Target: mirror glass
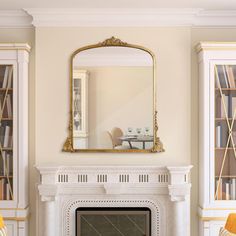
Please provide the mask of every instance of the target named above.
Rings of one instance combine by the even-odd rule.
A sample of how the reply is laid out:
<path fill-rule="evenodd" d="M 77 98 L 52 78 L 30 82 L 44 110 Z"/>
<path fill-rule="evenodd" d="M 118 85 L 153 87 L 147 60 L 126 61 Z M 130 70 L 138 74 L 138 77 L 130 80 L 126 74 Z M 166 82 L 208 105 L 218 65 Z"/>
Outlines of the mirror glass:
<path fill-rule="evenodd" d="M 74 55 L 72 62 L 72 104 L 73 148 L 75 149 L 138 150 L 148 150 L 152 149 L 154 140 L 153 135 L 154 92 L 153 90 L 154 84 L 153 57 L 147 52 L 138 48 L 110 46 L 111 47 L 103 47 L 93 48 L 81 51 Z"/>

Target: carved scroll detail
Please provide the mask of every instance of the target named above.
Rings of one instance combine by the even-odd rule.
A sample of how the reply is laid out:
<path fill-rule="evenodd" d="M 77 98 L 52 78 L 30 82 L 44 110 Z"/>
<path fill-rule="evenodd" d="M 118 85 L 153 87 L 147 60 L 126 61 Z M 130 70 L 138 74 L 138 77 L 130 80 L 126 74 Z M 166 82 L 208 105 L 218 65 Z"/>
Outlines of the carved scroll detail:
<path fill-rule="evenodd" d="M 163 152 L 165 151 L 163 147 L 163 143 L 161 142 L 159 137 L 157 137 L 158 126 L 157 117 L 157 111 L 155 111 L 154 116 L 154 137 L 156 137 L 155 140 L 152 150 L 152 152 Z"/>
<path fill-rule="evenodd" d="M 107 39 L 100 43 L 99 42 L 99 46 L 126 46 L 127 44 L 127 43 L 120 40 L 121 39 L 115 38 L 113 35 L 112 37 Z"/>

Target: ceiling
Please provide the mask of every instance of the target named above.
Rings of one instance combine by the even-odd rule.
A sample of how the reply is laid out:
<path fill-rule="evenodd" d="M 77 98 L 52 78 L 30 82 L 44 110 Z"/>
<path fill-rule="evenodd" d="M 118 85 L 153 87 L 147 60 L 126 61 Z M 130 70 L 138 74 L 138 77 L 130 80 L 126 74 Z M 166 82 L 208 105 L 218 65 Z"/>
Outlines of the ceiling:
<path fill-rule="evenodd" d="M 0 10 L 9 10 L 27 8 L 201 8 L 209 10 L 236 10 L 236 0 L 119 0 L 113 1 L 115 0 L 0 0 Z"/>

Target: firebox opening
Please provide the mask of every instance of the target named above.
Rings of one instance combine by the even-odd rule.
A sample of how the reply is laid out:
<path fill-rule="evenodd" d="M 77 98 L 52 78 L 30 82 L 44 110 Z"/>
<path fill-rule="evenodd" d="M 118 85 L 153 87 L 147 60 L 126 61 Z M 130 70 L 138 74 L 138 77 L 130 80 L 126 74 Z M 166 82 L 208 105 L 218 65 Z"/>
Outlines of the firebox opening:
<path fill-rule="evenodd" d="M 151 209 L 144 207 L 123 207 L 125 208 L 117 207 L 89 207 L 87 208 L 81 207 L 76 209 L 76 236 L 151 236 Z"/>

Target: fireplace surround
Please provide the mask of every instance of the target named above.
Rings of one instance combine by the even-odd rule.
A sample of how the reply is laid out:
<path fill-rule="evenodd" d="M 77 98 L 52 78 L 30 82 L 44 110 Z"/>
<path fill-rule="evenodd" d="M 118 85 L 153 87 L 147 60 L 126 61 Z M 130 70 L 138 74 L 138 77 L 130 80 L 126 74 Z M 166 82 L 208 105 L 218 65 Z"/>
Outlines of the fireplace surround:
<path fill-rule="evenodd" d="M 89 208 L 110 208 L 114 209 L 135 208 L 149 208 L 151 213 L 150 225 L 151 236 L 168 236 L 179 235 L 190 236 L 190 189 L 191 187 L 189 175 L 191 166 L 168 167 L 150 166 L 39 166 L 38 169 L 40 176 L 40 182 L 38 185 L 39 194 L 38 203 L 38 225 L 43 226 L 38 228 L 38 236 L 76 236 L 76 209 Z"/>

